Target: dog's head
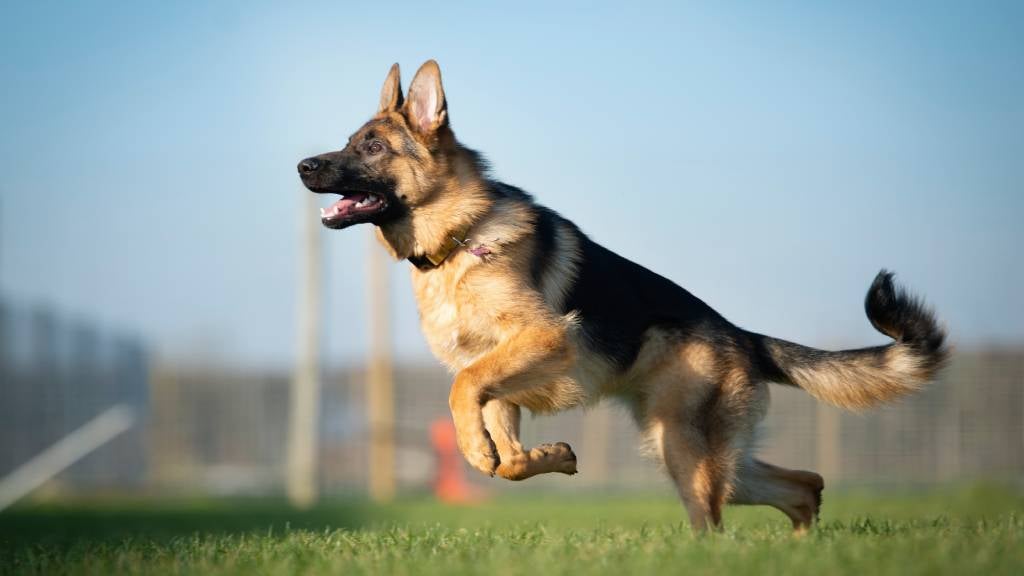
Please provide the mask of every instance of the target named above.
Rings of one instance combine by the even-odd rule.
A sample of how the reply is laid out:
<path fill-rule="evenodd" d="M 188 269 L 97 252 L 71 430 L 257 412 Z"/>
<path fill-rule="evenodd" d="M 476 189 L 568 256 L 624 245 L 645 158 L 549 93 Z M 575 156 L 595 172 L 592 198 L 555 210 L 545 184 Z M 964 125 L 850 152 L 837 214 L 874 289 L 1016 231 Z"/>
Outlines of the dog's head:
<path fill-rule="evenodd" d="M 342 195 L 341 199 L 320 212 L 322 223 L 329 228 L 339 229 L 361 223 L 383 224 L 399 219 L 430 200 L 444 184 L 443 180 L 451 171 L 451 158 L 456 152 L 454 137 L 448 126 L 447 108 L 438 65 L 432 60 L 422 65 L 409 87 L 408 99 L 403 96 L 398 63 L 392 66 L 382 89 L 377 114 L 352 135 L 344 149 L 304 159 L 297 166 L 303 184 L 312 192 Z"/>

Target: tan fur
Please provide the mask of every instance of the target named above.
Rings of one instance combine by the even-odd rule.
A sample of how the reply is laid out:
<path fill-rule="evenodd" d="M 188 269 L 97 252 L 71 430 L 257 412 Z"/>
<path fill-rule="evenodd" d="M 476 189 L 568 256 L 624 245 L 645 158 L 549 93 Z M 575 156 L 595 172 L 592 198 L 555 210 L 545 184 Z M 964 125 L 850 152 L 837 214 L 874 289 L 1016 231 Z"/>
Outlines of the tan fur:
<path fill-rule="evenodd" d="M 673 480 L 689 514 L 693 526 L 700 529 L 720 526 L 721 510 L 732 491 L 736 457 L 753 441 L 754 427 L 767 409 L 767 385 L 747 382 L 746 371 L 736 367 L 728 370 L 724 378 L 719 372 L 723 363 L 719 352 L 705 342 L 679 340 L 670 333 L 654 332 L 645 345 L 632 372 L 636 381 L 630 385 L 644 391 L 644 400 L 640 420 L 647 423 L 649 450 L 662 461 Z"/>
<path fill-rule="evenodd" d="M 879 364 L 866 357 L 858 360 L 825 361 L 819 366 L 792 369 L 790 375 L 796 385 L 818 399 L 846 409 L 859 410 L 874 407 L 917 391 L 932 376 L 919 363 L 917 357 L 910 353 L 904 345 L 897 344 L 885 351 L 883 363 Z"/>

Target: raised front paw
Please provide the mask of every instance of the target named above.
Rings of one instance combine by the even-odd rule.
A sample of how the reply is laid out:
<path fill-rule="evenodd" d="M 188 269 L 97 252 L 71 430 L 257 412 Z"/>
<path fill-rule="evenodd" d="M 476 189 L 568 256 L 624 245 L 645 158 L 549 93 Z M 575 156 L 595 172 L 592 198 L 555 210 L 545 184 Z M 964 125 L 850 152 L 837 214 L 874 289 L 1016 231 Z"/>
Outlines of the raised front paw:
<path fill-rule="evenodd" d="M 530 452 L 530 459 L 538 463 L 536 465 L 540 470 L 547 472 L 559 472 L 569 475 L 573 475 L 577 473 L 577 458 L 570 446 L 564 442 L 560 442 L 553 444 L 541 444 L 534 448 Z"/>

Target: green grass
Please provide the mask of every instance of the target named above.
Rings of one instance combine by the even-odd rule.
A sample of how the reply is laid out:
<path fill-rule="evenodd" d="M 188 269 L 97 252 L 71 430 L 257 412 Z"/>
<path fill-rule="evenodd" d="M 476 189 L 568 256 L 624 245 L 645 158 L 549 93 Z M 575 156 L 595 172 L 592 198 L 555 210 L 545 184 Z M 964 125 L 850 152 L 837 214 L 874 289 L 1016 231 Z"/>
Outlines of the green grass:
<path fill-rule="evenodd" d="M 659 497 L 585 496 L 502 499 L 476 507 L 446 507 L 427 500 L 411 500 L 380 507 L 357 501 L 334 501 L 307 512 L 295 512 L 278 502 L 239 500 L 203 502 L 137 503 L 92 503 L 72 505 L 29 505 L 0 513 L 0 573 L 71 574 L 153 573 L 158 574 L 453 574 L 466 573 L 550 575 L 555 574 L 798 574 L 878 576 L 886 574 L 1024 574 L 1024 496 L 988 487 L 907 494 L 827 493 L 821 526 L 802 538 L 793 537 L 782 514 L 764 509 L 729 508 L 724 533 L 698 537 L 691 534 L 678 503 Z"/>

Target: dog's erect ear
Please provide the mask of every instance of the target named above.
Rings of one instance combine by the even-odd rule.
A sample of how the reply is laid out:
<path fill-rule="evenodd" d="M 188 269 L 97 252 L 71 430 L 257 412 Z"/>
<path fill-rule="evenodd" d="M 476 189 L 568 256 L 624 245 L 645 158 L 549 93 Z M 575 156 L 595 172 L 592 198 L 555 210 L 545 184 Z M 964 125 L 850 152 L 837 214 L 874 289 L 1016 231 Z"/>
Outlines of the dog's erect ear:
<path fill-rule="evenodd" d="M 378 113 L 393 111 L 397 111 L 403 104 L 404 99 L 401 87 L 400 72 L 398 63 L 394 63 L 390 69 L 381 91 Z"/>
<path fill-rule="evenodd" d="M 419 68 L 409 88 L 408 99 L 405 104 L 405 110 L 406 116 L 412 126 L 421 133 L 431 133 L 447 123 L 447 110 L 439 66 L 434 60 L 429 60 Z"/>

